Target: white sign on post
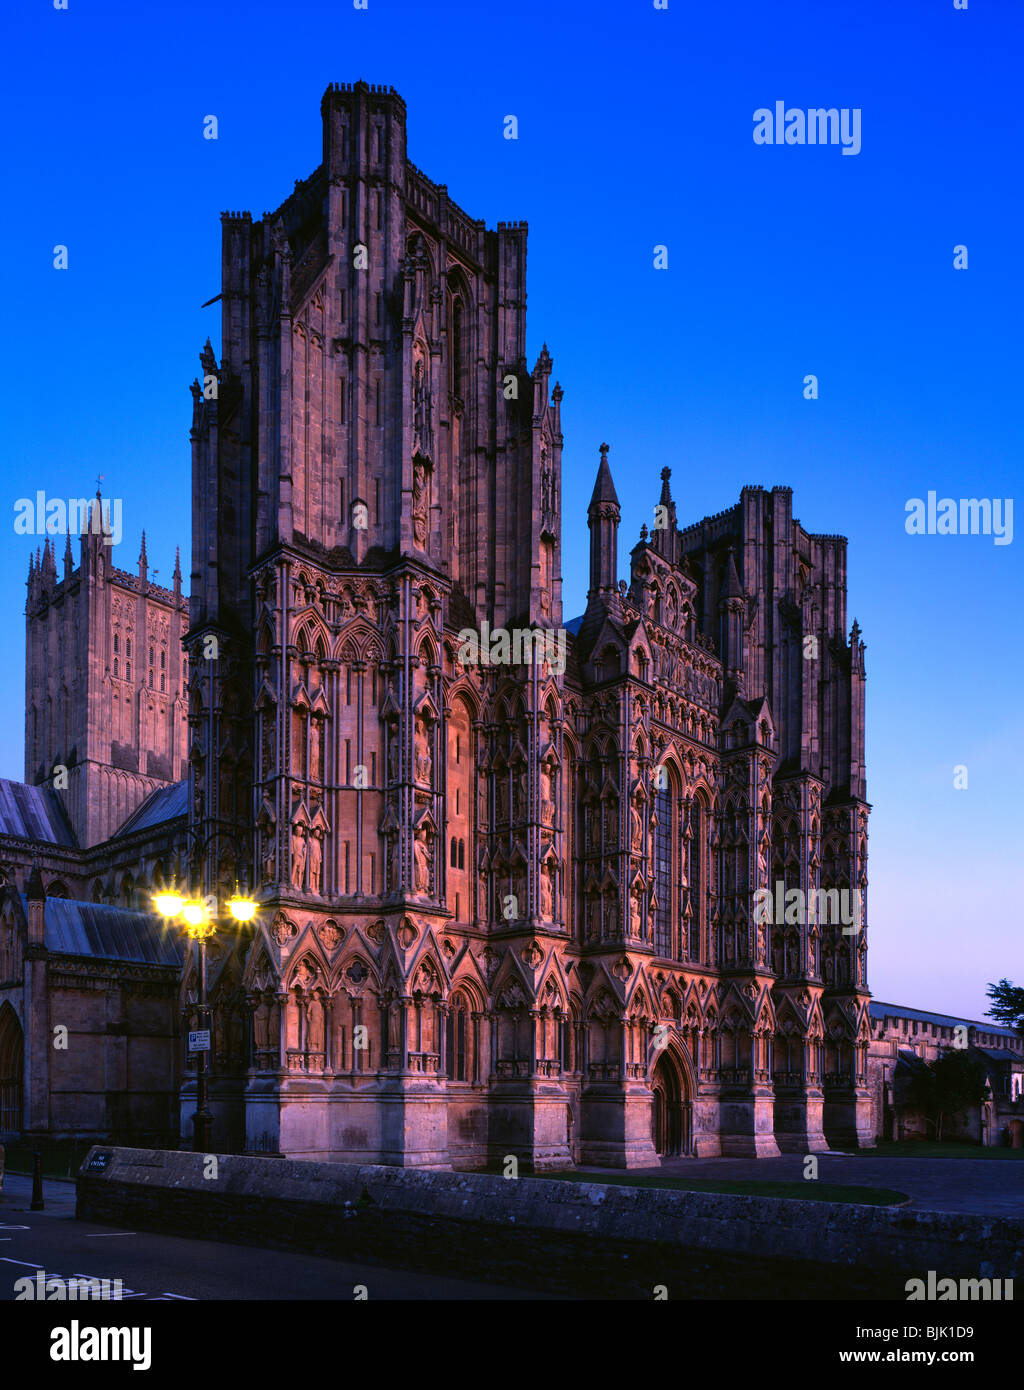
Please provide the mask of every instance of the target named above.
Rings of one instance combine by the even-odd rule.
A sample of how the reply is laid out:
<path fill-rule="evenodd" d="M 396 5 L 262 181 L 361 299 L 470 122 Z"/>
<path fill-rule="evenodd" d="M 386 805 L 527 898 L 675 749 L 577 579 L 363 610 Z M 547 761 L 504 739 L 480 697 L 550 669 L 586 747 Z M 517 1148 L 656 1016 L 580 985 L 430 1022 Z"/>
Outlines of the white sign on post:
<path fill-rule="evenodd" d="M 189 1031 L 189 1036 L 188 1048 L 189 1052 L 209 1051 L 211 1046 L 210 1039 L 210 1030 Z"/>

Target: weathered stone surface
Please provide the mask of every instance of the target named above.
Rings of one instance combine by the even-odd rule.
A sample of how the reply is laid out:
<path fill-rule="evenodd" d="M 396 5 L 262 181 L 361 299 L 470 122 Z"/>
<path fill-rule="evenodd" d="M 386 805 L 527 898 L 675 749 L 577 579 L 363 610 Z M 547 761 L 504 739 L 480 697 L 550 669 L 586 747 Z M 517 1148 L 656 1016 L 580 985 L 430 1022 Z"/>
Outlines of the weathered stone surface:
<path fill-rule="evenodd" d="M 592 1291 L 623 1288 L 622 1257 L 631 1259 L 630 1276 L 641 1290 L 689 1268 L 698 1254 L 738 1256 L 777 1265 L 784 1281 L 786 1264 L 855 1268 L 854 1284 L 866 1296 L 901 1297 L 904 1280 L 935 1268 L 945 1276 L 977 1275 L 985 1261 L 1001 1279 L 1024 1274 L 1024 1221 L 714 1194 L 404 1170 L 374 1165 L 349 1165 L 219 1156 L 216 1180 L 203 1178 L 205 1156 L 189 1153 L 94 1149 L 78 1174 L 78 1216 L 256 1243 L 280 1244 L 367 1259 L 426 1262 L 428 1267 L 510 1273 L 532 1268 L 534 1276 Z M 112 1155 L 103 1173 L 89 1172 L 90 1158 L 101 1151 Z"/>

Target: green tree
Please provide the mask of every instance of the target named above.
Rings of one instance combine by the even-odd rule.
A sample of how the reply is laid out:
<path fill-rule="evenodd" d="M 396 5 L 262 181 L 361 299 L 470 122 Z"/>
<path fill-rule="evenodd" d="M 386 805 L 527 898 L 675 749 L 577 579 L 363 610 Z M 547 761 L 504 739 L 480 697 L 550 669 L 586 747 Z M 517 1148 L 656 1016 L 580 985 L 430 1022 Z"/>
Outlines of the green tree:
<path fill-rule="evenodd" d="M 934 1062 L 924 1064 L 915 1070 L 906 1087 L 904 1099 L 910 1108 L 920 1111 L 934 1130 L 936 1139 L 941 1141 L 945 1123 L 963 1115 L 972 1107 L 981 1105 L 989 1097 L 984 1064 L 966 1051 L 954 1049 L 942 1053 Z"/>
<path fill-rule="evenodd" d="M 989 984 L 987 991 L 989 997 L 993 1002 L 993 1006 L 986 1015 L 1007 1026 L 1014 1027 L 1019 1033 L 1024 1034 L 1024 987 L 1015 986 L 1005 978 L 997 984 Z"/>

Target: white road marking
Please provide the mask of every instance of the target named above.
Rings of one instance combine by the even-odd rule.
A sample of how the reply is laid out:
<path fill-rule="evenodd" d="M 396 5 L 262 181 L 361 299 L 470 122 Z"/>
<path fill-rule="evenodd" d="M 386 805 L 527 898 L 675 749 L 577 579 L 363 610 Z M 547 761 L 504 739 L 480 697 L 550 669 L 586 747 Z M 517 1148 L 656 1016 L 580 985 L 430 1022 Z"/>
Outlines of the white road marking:
<path fill-rule="evenodd" d="M 85 1235 L 85 1238 L 110 1238 L 122 1236 L 133 1236 L 138 1233 L 132 1232 L 123 1232 L 121 1233 L 93 1233 Z"/>
<path fill-rule="evenodd" d="M 150 1295 L 143 1293 L 136 1293 L 129 1289 L 122 1289 L 122 1299 L 131 1299 L 154 1301 L 172 1300 L 181 1301 L 198 1301 L 197 1299 L 186 1296 L 164 1293 L 160 1295 Z M 66 1280 L 62 1276 L 51 1273 L 46 1277 L 59 1279 L 66 1284 L 69 1279 L 83 1279 L 113 1282 L 114 1276 L 97 1276 L 78 1273 L 70 1275 Z M 7 1257 L 0 1257 L 0 1262 L 13 1263 L 45 1273 L 41 1266 L 37 1263 L 28 1262 Z"/>

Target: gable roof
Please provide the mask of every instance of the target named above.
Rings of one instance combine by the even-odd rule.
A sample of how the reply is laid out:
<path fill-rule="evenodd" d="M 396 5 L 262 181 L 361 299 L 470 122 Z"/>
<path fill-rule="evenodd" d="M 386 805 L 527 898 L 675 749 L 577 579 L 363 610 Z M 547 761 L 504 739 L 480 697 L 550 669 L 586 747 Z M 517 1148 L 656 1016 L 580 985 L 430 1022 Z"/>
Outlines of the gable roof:
<path fill-rule="evenodd" d="M 180 936 L 173 928 L 168 929 L 158 915 L 112 906 L 51 897 L 45 900 L 45 946 L 56 953 L 180 968 L 183 958 L 183 948 Z M 27 913 L 27 898 L 21 894 L 22 904 Z"/>
<path fill-rule="evenodd" d="M 67 847 L 77 847 L 77 842 L 59 795 L 52 787 L 31 785 L 7 779 L 0 779 L 0 834 Z"/>
<path fill-rule="evenodd" d="M 147 797 L 118 829 L 111 838 L 116 839 L 188 814 L 188 779 L 170 785 L 158 788 Z"/>
<path fill-rule="evenodd" d="M 1020 1039 L 1021 1035 L 1011 1028 L 998 1024 L 992 1020 L 982 1021 L 913 1009 L 872 999 L 870 1006 L 870 1014 L 873 1019 L 882 1020 L 886 1016 L 936 1024 L 947 1027 L 962 1025 L 970 1026 L 991 1034 L 1011 1039 Z"/>

